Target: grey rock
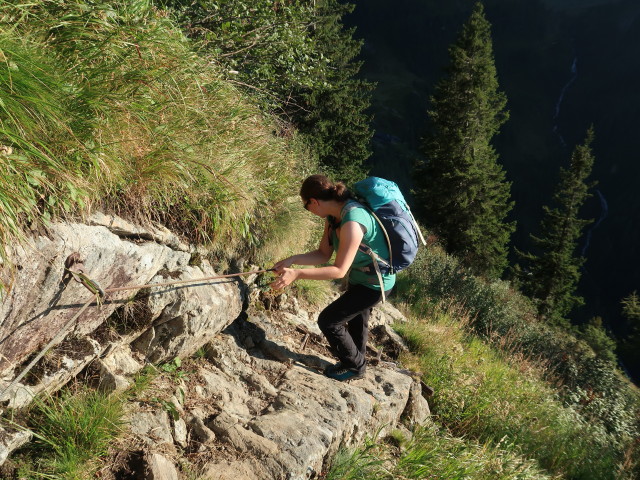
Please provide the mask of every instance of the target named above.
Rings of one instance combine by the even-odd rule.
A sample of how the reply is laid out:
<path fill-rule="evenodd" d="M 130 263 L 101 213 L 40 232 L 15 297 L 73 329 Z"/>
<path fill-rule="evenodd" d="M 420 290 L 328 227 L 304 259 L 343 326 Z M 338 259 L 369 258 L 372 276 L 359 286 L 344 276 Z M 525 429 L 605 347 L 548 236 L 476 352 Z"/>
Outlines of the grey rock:
<path fill-rule="evenodd" d="M 158 271 L 172 251 L 167 247 L 153 243 L 138 245 L 121 239 L 103 227 L 92 227 L 80 224 L 60 224 L 50 226 L 51 236 L 34 238 L 30 247 L 17 247 L 11 252 L 10 259 L 16 267 L 11 291 L 7 295 L 0 308 L 0 372 L 5 372 L 23 361 L 41 346 L 53 338 L 92 295 L 83 285 L 71 280 L 67 285 L 61 284 L 64 274 L 64 260 L 71 252 L 79 252 L 85 266 L 86 274 L 105 288 L 144 284 Z M 115 311 L 119 301 L 129 296 L 132 292 L 118 292 L 109 295 L 109 300 L 100 307 L 89 307 L 73 327 L 76 336 L 90 333 Z"/>
<path fill-rule="evenodd" d="M 129 420 L 131 432 L 135 435 L 142 439 L 144 443 L 150 446 L 156 446 L 162 444 L 173 445 L 173 439 L 169 417 L 166 411 L 160 410 L 161 411 L 137 412 L 131 415 Z"/>
<path fill-rule="evenodd" d="M 15 450 L 27 443 L 32 437 L 31 432 L 23 430 L 15 431 L 8 430 L 4 428 L 0 428 L 0 465 L 5 462 L 9 455 Z"/>
<path fill-rule="evenodd" d="M 158 225 L 146 227 L 141 227 L 125 220 L 114 215 L 106 215 L 100 212 L 95 212 L 88 218 L 87 223 L 93 226 L 103 226 L 107 228 L 112 232 L 120 237 L 136 239 L 145 239 L 169 246 L 173 249 L 185 252 L 190 252 L 189 246 L 181 241 L 178 237 L 164 227 Z"/>
<path fill-rule="evenodd" d="M 173 422 L 173 435 L 175 443 L 181 447 L 186 448 L 188 444 L 188 432 L 186 423 L 184 419 L 180 418 Z"/>
<path fill-rule="evenodd" d="M 416 425 L 422 425 L 426 423 L 430 420 L 431 416 L 430 408 L 427 401 L 424 397 L 422 390 L 422 386 L 419 380 L 414 380 L 411 386 L 408 399 L 405 410 L 402 416 L 409 424 Z"/>
<path fill-rule="evenodd" d="M 216 436 L 214 432 L 210 428 L 206 426 L 203 419 L 199 416 L 191 416 L 189 420 L 189 426 L 195 440 L 204 445 L 212 443 L 216 441 Z"/>
<path fill-rule="evenodd" d="M 147 306 L 154 323 L 149 332 L 141 336 L 133 345 L 136 350 L 145 354 L 148 361 L 155 363 L 171 359 L 178 355 L 190 356 L 238 317 L 242 309 L 242 303 L 237 286 L 233 282 L 226 281 L 210 281 L 199 284 L 191 284 L 192 289 L 179 285 L 153 288 L 147 302 Z M 184 266 L 179 269 L 169 278 L 159 275 L 152 279 L 150 283 L 158 283 L 210 277 L 215 276 L 215 270 L 204 260 L 200 267 Z"/>
<path fill-rule="evenodd" d="M 149 453 L 146 459 L 147 466 L 145 474 L 145 480 L 179 480 L 178 472 L 173 462 L 158 453 Z"/>

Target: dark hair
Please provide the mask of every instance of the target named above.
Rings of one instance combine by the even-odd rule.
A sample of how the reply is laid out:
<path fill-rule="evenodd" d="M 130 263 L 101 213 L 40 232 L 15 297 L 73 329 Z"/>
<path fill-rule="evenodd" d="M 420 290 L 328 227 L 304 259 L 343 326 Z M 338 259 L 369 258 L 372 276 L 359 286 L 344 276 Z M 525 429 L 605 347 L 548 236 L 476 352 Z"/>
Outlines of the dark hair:
<path fill-rule="evenodd" d="M 333 183 L 326 176 L 319 174 L 312 175 L 305 179 L 300 190 L 300 196 L 306 201 L 312 198 L 323 200 L 335 200 L 341 202 L 352 198 L 351 194 L 343 183 L 339 182 Z"/>

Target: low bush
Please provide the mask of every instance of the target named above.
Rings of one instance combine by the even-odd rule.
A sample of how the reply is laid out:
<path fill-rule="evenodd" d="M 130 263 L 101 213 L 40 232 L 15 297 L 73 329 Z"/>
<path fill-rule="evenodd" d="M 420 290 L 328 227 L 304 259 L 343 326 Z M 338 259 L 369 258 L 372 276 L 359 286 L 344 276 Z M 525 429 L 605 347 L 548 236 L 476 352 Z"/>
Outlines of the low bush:
<path fill-rule="evenodd" d="M 482 338 L 504 351 L 533 360 L 546 369 L 545 378 L 558 387 L 564 402 L 580 412 L 587 421 L 599 424 L 623 442 L 638 434 L 638 412 L 640 408 L 640 398 L 637 391 L 616 368 L 615 364 L 597 357 L 591 347 L 565 330 L 538 322 L 533 307 L 528 299 L 514 290 L 504 281 L 488 282 L 471 274 L 458 260 L 447 254 L 436 245 L 421 251 L 414 265 L 398 282 L 398 294 L 412 305 L 412 310 L 419 316 L 429 315 L 442 304 L 453 304 L 463 309 L 470 319 L 469 328 Z"/>

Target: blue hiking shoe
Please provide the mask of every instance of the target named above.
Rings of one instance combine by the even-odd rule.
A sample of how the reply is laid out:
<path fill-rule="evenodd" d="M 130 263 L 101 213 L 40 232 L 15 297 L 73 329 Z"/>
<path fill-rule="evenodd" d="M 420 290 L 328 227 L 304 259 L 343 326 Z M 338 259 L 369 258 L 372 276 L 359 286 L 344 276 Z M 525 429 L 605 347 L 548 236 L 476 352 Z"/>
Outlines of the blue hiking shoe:
<path fill-rule="evenodd" d="M 325 375 L 330 378 L 334 379 L 338 381 L 349 381 L 364 378 L 365 374 L 364 370 L 360 371 L 355 369 L 347 368 L 340 368 L 342 369 L 337 369 L 330 372 L 325 371 Z"/>

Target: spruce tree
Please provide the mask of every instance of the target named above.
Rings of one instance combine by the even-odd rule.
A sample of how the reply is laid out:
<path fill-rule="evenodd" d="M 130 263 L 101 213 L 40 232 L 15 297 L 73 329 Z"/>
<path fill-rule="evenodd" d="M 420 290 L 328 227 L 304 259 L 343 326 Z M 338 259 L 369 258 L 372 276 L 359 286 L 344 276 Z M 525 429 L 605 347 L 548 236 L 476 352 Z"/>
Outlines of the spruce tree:
<path fill-rule="evenodd" d="M 293 122 L 307 138 L 323 165 L 331 172 L 332 176 L 348 183 L 362 178 L 365 174 L 365 161 L 371 154 L 369 142 L 373 134 L 371 127 L 371 116 L 367 113 L 371 100 L 371 93 L 375 85 L 357 77 L 363 62 L 356 60 L 362 46 L 362 41 L 354 39 L 355 29 L 345 29 L 341 19 L 353 10 L 354 4 L 342 4 L 335 0 L 323 0 L 318 2 L 316 12 L 317 20 L 312 36 L 320 54 L 328 63 L 329 68 L 323 84 L 315 87 L 301 96 L 306 108 L 292 115 Z"/>
<path fill-rule="evenodd" d="M 622 307 L 622 315 L 626 320 L 627 334 L 625 339 L 620 342 L 620 356 L 626 366 L 631 370 L 632 374 L 636 379 L 640 377 L 640 297 L 636 290 L 621 301 Z"/>
<path fill-rule="evenodd" d="M 560 180 L 553 197 L 555 207 L 543 207 L 544 215 L 541 225 L 541 236 L 530 235 L 533 243 L 541 253 L 537 255 L 518 252 L 526 264 L 521 276 L 523 290 L 537 301 L 538 312 L 540 317 L 555 323 L 567 325 L 566 317 L 574 308 L 583 304 L 583 299 L 576 294 L 577 286 L 580 279 L 580 268 L 586 260 L 577 253 L 578 242 L 584 227 L 593 221 L 579 218 L 579 212 L 585 201 L 589 196 L 588 189 L 595 184 L 588 184 L 587 179 L 591 173 L 594 160 L 591 145 L 594 136 L 593 128 L 589 128 L 583 145 L 578 145 L 573 151 L 568 169 L 560 168 Z"/>
<path fill-rule="evenodd" d="M 499 91 L 489 23 L 485 17 L 483 4 L 477 3 L 456 42 L 449 48 L 450 62 L 445 71 L 445 77 L 437 84 L 428 113 L 431 127 L 422 144 L 426 160 L 416 168 L 416 195 L 419 214 L 425 223 L 433 228 L 445 241 L 448 250 L 462 258 L 475 272 L 492 277 L 500 276 L 507 265 L 507 255 L 509 239 L 515 228 L 515 223 L 505 221 L 514 203 L 510 201 L 510 182 L 506 182 L 504 169 L 498 164 L 498 156 L 490 142 L 508 118 L 505 94 Z"/>

